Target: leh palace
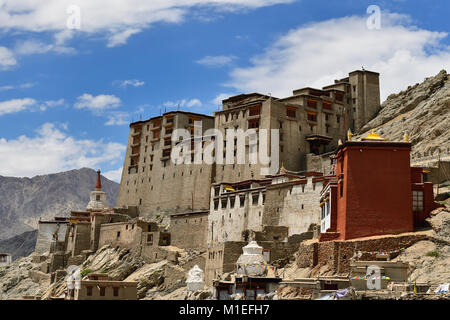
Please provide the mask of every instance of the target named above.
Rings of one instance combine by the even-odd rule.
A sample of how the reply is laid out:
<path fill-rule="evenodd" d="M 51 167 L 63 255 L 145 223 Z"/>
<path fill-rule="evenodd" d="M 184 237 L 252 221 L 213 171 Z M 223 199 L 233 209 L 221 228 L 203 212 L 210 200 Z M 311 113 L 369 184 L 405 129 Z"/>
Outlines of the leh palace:
<path fill-rule="evenodd" d="M 355 299 L 372 295 L 400 296 L 406 292 L 425 292 L 436 289 L 430 285 L 408 282 L 409 266 L 401 258 L 408 247 L 428 238 L 427 221 L 441 205 L 435 201 L 432 177 L 426 169 L 414 164 L 408 132 L 398 141 L 389 141 L 377 129 L 365 135 L 361 129 L 381 110 L 379 73 L 365 70 L 357 70 L 321 89 L 310 87 L 294 90 L 291 96 L 280 98 L 257 93 L 242 94 L 223 100 L 222 108 L 211 116 L 178 110 L 142 121 L 131 123 L 117 203 L 114 208 L 108 208 L 100 171 L 85 211 L 72 211 L 69 216 L 39 221 L 39 231 L 33 261 L 40 267 L 29 271 L 32 280 L 49 288 L 42 296 L 26 297 L 30 299 L 102 300 L 133 300 L 146 298 L 153 287 L 186 294 L 173 299 L 281 299 L 287 289 L 305 299 L 335 298 Z M 223 157 L 234 161 L 208 163 L 204 161 L 173 163 L 172 156 L 177 144 L 173 140 L 174 132 L 181 129 L 189 132 L 191 136 L 184 140 L 192 149 L 182 153 L 184 157 L 194 160 L 194 146 L 222 145 L 228 152 Z M 247 138 L 243 146 L 245 161 L 239 163 L 238 137 L 227 139 L 226 131 L 277 131 L 276 140 L 269 133 L 267 152 L 273 163 L 249 160 L 252 147 Z M 109 249 L 117 253 L 119 262 L 125 254 L 127 266 L 140 263 L 130 270 L 111 266 L 99 270 L 89 267 L 108 255 Z M 157 265 L 161 267 L 163 280 L 152 287 L 146 272 Z M 288 265 L 310 270 L 308 274 L 289 275 Z M 374 279 L 375 287 L 366 286 L 374 265 L 380 267 Z M 211 136 L 212 128 L 221 134 Z M 279 157 L 273 157 L 275 144 Z M 216 157 L 220 151 L 211 149 Z M 276 171 L 265 170 L 270 166 Z"/>

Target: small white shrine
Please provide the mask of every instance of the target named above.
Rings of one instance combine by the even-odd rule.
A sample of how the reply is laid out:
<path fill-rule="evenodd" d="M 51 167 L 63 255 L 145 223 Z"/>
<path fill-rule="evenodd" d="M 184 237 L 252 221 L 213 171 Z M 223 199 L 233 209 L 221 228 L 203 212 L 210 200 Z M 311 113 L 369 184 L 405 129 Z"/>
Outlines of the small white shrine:
<path fill-rule="evenodd" d="M 195 265 L 188 273 L 188 277 L 186 282 L 187 284 L 187 290 L 190 291 L 196 291 L 203 290 L 204 288 L 204 272 L 197 266 L 199 265 Z"/>
<path fill-rule="evenodd" d="M 266 262 L 263 256 L 263 248 L 258 245 L 256 241 L 251 241 L 247 246 L 243 247 L 243 254 L 239 258 L 236 263 L 237 275 L 260 276 L 264 276 L 266 269 Z"/>

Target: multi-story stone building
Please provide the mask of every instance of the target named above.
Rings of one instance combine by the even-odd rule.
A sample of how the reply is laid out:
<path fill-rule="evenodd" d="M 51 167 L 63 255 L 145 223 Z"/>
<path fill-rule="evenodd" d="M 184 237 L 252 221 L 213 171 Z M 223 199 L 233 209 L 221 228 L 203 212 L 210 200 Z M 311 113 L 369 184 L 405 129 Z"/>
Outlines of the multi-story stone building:
<path fill-rule="evenodd" d="M 279 159 L 275 167 L 279 168 L 283 165 L 289 173 L 302 174 L 312 170 L 308 166 L 308 155 L 318 155 L 334 151 L 339 139 L 345 140 L 347 130 L 357 131 L 373 117 L 380 107 L 379 74 L 371 71 L 360 70 L 349 73 L 349 76 L 321 89 L 305 88 L 293 91 L 293 95 L 282 99 L 256 93 L 238 95 L 224 100 L 222 110 L 214 113 L 214 117 L 210 116 L 179 111 L 166 113 L 161 116 L 130 124 L 129 138 L 118 201 L 118 206 L 137 206 L 142 215 L 157 215 L 163 213 L 178 213 L 209 210 L 211 184 L 224 182 L 229 183 L 264 179 L 266 175 L 261 169 L 269 166 L 259 160 L 252 164 L 249 157 L 251 147 L 249 141 L 245 142 L 245 163 L 238 163 L 238 141 L 244 134 L 238 134 L 232 147 L 226 137 L 227 130 L 243 130 L 254 129 L 259 132 L 263 129 L 268 130 L 267 156 L 271 157 L 271 130 L 279 130 Z M 175 128 L 190 128 L 192 135 L 194 121 L 202 121 L 202 135 L 207 129 L 215 128 L 222 134 L 214 138 L 224 139 L 224 159 L 227 148 L 233 151 L 234 163 L 194 164 L 175 165 L 169 160 L 173 144 L 170 137 Z"/>
<path fill-rule="evenodd" d="M 199 120 L 202 124 L 202 134 L 209 129 L 214 128 L 214 118 L 210 116 L 180 111 L 173 111 L 145 121 L 135 122 L 130 125 L 130 132 L 117 204 L 118 207 L 127 206 L 138 206 L 141 215 L 148 215 L 162 213 L 178 213 L 193 210 L 204 210 L 209 208 L 209 196 L 213 166 L 202 164 L 174 164 L 171 160 L 171 152 L 174 145 L 171 139 L 175 129 L 188 129 L 193 137 L 194 133 L 194 123 Z"/>
<path fill-rule="evenodd" d="M 264 179 L 244 181 L 237 183 L 221 183 L 213 184 L 211 191 L 211 202 L 208 223 L 208 243 L 210 247 L 216 244 L 231 241 L 248 241 L 255 232 L 261 232 L 268 227 L 285 227 L 287 231 L 283 238 L 278 237 L 277 241 L 283 241 L 290 237 L 312 231 L 315 226 L 319 227 L 321 210 L 318 204 L 320 200 L 320 195 L 323 185 L 328 180 L 319 173 L 309 173 L 305 176 L 299 176 L 284 173 Z"/>

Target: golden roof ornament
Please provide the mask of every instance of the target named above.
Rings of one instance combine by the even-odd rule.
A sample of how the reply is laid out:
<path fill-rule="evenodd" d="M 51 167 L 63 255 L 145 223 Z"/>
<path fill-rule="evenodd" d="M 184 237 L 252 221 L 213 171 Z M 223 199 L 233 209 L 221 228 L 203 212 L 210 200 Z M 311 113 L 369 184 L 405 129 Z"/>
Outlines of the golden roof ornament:
<path fill-rule="evenodd" d="M 364 138 L 361 139 L 361 141 L 386 141 L 386 139 L 381 137 L 379 134 L 375 133 L 375 130 L 372 130 L 372 132 L 368 134 L 368 136 Z"/>
<path fill-rule="evenodd" d="M 406 142 L 410 142 L 409 139 L 409 135 L 407 131 L 406 130 L 403 136 L 403 141 Z"/>
<path fill-rule="evenodd" d="M 338 146 L 341 146 L 343 143 L 341 139 L 339 139 L 338 142 Z"/>
<path fill-rule="evenodd" d="M 348 141 L 352 141 L 353 134 L 350 128 L 347 133 L 347 135 Z"/>

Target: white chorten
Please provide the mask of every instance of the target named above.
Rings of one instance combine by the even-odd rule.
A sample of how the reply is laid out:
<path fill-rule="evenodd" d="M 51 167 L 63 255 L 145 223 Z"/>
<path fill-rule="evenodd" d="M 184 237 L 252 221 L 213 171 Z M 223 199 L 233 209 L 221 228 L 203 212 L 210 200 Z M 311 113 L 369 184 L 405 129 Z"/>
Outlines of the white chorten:
<path fill-rule="evenodd" d="M 90 197 L 90 202 L 88 203 L 87 210 L 90 211 L 100 211 L 106 209 L 108 209 L 108 206 L 106 202 L 106 198 L 107 196 L 105 192 L 102 192 L 101 177 L 101 172 L 99 169 L 97 172 L 97 177 L 96 190 L 91 192 Z"/>
<path fill-rule="evenodd" d="M 266 268 L 266 262 L 263 256 L 263 248 L 258 245 L 256 241 L 251 241 L 247 246 L 243 247 L 243 254 L 239 258 L 236 263 L 237 270 L 237 274 L 242 275 L 256 276 L 260 276 L 264 275 Z"/>
<path fill-rule="evenodd" d="M 188 277 L 186 282 L 187 284 L 187 290 L 190 291 L 196 291 L 203 290 L 204 288 L 204 272 L 197 266 L 199 265 L 195 265 L 188 273 Z"/>

